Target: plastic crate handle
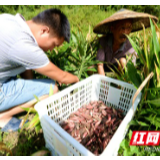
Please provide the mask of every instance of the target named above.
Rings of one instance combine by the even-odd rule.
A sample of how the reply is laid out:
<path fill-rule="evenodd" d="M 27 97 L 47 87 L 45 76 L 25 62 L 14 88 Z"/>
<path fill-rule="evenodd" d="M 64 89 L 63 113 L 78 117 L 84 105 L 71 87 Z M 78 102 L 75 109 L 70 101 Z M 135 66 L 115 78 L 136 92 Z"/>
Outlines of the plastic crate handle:
<path fill-rule="evenodd" d="M 133 105 L 135 100 L 138 95 L 142 90 L 148 81 L 153 77 L 154 73 L 152 71 L 145 79 L 141 84 L 134 95 L 132 102 L 132 107 L 134 112 L 134 108 Z"/>

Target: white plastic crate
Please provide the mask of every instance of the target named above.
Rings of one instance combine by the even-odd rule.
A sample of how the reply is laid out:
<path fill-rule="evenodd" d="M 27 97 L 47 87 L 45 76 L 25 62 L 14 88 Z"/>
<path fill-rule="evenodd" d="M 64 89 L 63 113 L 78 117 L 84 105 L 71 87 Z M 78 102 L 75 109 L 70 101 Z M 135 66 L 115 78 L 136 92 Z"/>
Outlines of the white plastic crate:
<path fill-rule="evenodd" d="M 134 116 L 134 113 L 141 98 L 141 92 L 137 97 L 132 108 L 132 100 L 135 93 L 136 89 L 133 85 L 114 79 L 107 77 L 99 75 L 93 75 L 86 79 L 69 87 L 58 93 L 40 102 L 35 105 L 35 109 L 38 111 L 43 132 L 47 148 L 51 151 L 52 155 L 71 155 L 78 156 L 82 155 L 89 156 L 94 156 L 94 154 L 92 153 L 82 145 L 69 134 L 64 130 L 60 127 L 59 123 L 65 120 L 69 117 L 71 113 L 75 111 L 84 105 L 90 103 L 90 101 L 95 101 L 102 100 L 107 106 L 111 106 L 115 108 L 119 108 L 123 110 L 125 114 L 125 117 L 118 128 L 114 134 L 112 138 L 103 152 L 100 156 L 110 156 L 117 155 L 119 147 L 121 142 L 125 136 L 128 129 L 128 124 Z M 134 111 L 132 110 L 134 106 Z"/>

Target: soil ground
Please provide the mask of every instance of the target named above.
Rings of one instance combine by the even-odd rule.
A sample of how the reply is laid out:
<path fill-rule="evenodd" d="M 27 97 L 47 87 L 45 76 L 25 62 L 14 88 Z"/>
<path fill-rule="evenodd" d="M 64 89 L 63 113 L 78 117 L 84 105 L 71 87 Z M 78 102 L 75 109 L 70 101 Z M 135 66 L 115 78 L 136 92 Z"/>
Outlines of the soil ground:
<path fill-rule="evenodd" d="M 26 127 L 24 127 L 24 129 L 21 133 L 20 130 L 16 132 L 6 133 L 2 133 L 0 129 L 0 142 L 3 142 L 7 148 L 11 151 L 13 156 L 29 156 L 38 151 L 42 150 L 46 150 L 45 145 L 45 141 L 43 135 L 42 128 L 38 134 L 37 135 L 34 129 L 30 130 L 26 130 Z M 6 152 L 2 152 L 0 149 L 0 156 L 3 156 L 10 155 L 10 154 Z M 33 114 L 29 115 L 29 121 L 33 118 Z"/>

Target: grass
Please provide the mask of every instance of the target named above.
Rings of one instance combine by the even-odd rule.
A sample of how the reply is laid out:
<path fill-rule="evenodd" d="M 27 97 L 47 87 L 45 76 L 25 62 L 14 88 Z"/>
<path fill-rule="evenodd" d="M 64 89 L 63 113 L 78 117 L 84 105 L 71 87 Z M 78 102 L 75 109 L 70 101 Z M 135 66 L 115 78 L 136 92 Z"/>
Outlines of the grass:
<path fill-rule="evenodd" d="M 33 154 L 38 151 L 42 150 L 46 150 L 45 145 L 45 141 L 44 139 L 42 130 L 38 131 L 40 132 L 36 134 L 35 130 L 34 129 L 30 130 L 26 130 L 27 126 L 25 126 L 25 128 L 21 133 L 20 130 L 16 132 L 10 133 L 2 133 L 0 130 L 0 142 L 3 142 L 7 148 L 11 151 L 13 156 L 29 156 Z M 5 156 L 10 155 L 9 152 L 5 152 L 0 150 L 0 156 Z M 29 119 L 32 119 L 33 116 L 31 114 Z"/>
<path fill-rule="evenodd" d="M 113 14 L 116 11 L 112 10 L 106 12 L 101 10 L 99 5 L 47 5 L 37 6 L 36 10 L 34 7 L 35 6 L 24 6 L 20 5 L 15 11 L 12 6 L 5 6 L 6 9 L 5 10 L 12 14 L 14 14 L 19 13 L 23 15 L 26 20 L 33 19 L 31 18 L 35 16 L 39 13 L 46 9 L 55 8 L 60 9 L 67 17 L 70 23 L 71 28 L 73 31 L 77 31 L 78 29 L 82 30 L 84 35 L 86 35 L 88 32 L 89 26 L 91 26 L 91 31 L 93 31 L 93 27 L 101 21 Z M 10 8 L 12 9 L 9 9 Z"/>

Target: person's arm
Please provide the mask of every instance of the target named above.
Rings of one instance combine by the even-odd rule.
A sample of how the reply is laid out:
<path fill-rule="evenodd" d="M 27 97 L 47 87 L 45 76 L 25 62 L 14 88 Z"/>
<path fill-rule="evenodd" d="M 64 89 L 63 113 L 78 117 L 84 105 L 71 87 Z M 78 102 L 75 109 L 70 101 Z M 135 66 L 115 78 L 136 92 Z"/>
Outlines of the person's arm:
<path fill-rule="evenodd" d="M 101 63 L 97 64 L 97 66 L 98 74 L 103 75 L 105 76 L 104 67 L 103 68 L 103 63 Z"/>
<path fill-rule="evenodd" d="M 39 73 L 48 77 L 60 83 L 61 85 L 61 83 L 68 84 L 75 83 L 79 81 L 78 77 L 68 72 L 66 72 L 62 70 L 52 63 L 50 61 L 49 64 L 41 68 L 35 69 L 34 70 Z"/>
<path fill-rule="evenodd" d="M 28 70 L 34 70 L 39 73 L 48 77 L 60 83 L 68 84 L 75 83 L 79 81 L 78 77 L 74 75 L 67 72 L 63 71 L 52 63 L 49 60 L 47 56 L 42 49 L 37 46 L 36 44 L 29 40 L 24 40 L 17 42 L 10 50 L 10 60 L 19 65 L 22 66 Z"/>

